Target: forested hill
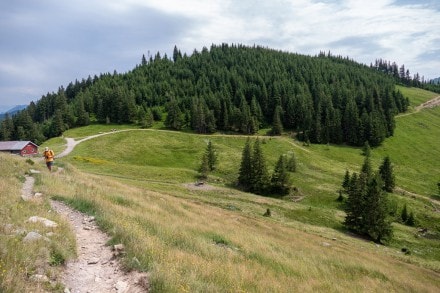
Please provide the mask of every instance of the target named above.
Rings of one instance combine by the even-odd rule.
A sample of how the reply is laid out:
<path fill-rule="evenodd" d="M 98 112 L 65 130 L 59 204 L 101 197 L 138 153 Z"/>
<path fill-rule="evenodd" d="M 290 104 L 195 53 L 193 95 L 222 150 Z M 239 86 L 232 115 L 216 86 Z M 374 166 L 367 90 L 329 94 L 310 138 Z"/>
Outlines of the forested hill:
<path fill-rule="evenodd" d="M 262 127 L 270 127 L 274 136 L 286 129 L 298 133 L 300 138 L 318 143 L 346 143 L 352 145 L 362 145 L 367 141 L 373 146 L 380 144 L 385 138 L 393 134 L 395 114 L 407 110 L 408 102 L 395 88 L 395 80 L 390 76 L 345 58 L 322 53 L 315 57 L 289 53 L 264 48 L 222 44 L 205 48 L 200 52 L 195 50 L 190 56 L 183 54 L 175 47 L 172 58 L 158 54 L 148 58 L 142 57 L 141 63 L 128 73 L 103 74 L 69 84 L 66 88 L 60 87 L 56 93 L 49 93 L 20 113 L 3 121 L 0 127 L 0 140 L 29 139 L 39 143 L 48 138 L 60 135 L 65 129 L 86 125 L 92 122 L 109 123 L 135 123 L 148 128 L 155 120 L 164 119 L 167 127 L 174 129 L 190 128 L 199 133 L 211 133 L 217 131 L 254 134 Z"/>

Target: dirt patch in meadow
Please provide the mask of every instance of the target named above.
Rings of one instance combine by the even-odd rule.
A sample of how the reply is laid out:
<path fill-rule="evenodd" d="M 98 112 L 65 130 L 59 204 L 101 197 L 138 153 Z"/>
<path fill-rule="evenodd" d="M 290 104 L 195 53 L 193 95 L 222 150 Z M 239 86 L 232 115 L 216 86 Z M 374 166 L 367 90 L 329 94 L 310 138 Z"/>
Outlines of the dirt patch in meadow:
<path fill-rule="evenodd" d="M 191 190 L 203 190 L 207 191 L 212 190 L 218 190 L 222 188 L 218 187 L 215 187 L 217 186 L 210 185 L 206 183 L 197 182 L 195 183 L 188 183 L 182 184 L 186 187 Z"/>

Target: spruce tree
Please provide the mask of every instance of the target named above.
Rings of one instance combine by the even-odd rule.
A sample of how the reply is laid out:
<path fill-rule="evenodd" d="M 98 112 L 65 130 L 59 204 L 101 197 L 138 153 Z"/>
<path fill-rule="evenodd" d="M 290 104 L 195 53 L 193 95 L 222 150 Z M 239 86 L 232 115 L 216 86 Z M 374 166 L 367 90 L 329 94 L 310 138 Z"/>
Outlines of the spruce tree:
<path fill-rule="evenodd" d="M 414 226 L 415 224 L 415 217 L 413 212 L 411 211 L 406 222 L 407 225 L 410 226 Z"/>
<path fill-rule="evenodd" d="M 281 120 L 282 110 L 281 106 L 277 106 L 275 109 L 273 120 L 272 128 L 271 131 L 271 135 L 276 135 L 274 136 L 280 135 L 282 134 L 283 128 L 282 122 Z"/>
<path fill-rule="evenodd" d="M 365 174 L 365 178 L 368 182 L 368 180 L 372 175 L 372 168 L 371 163 L 370 156 L 365 156 L 364 162 L 361 168 L 361 173 Z"/>
<path fill-rule="evenodd" d="M 251 172 L 251 191 L 257 194 L 264 194 L 268 191 L 270 178 L 268 173 L 264 156 L 262 151 L 261 144 L 259 139 L 257 139 L 254 144 L 251 166 L 252 166 Z"/>
<path fill-rule="evenodd" d="M 362 229 L 363 225 L 363 214 L 365 205 L 364 198 L 365 188 L 362 180 L 358 177 L 357 173 L 353 173 L 350 179 L 347 198 L 345 208 L 346 215 L 345 219 L 344 224 L 349 230 L 359 233 Z"/>
<path fill-rule="evenodd" d="M 402 209 L 401 215 L 401 219 L 403 223 L 406 223 L 408 219 L 408 212 L 406 203 L 405 203 Z"/>
<path fill-rule="evenodd" d="M 147 108 L 145 116 L 145 128 L 149 128 L 153 126 L 154 121 L 154 117 L 152 112 L 150 108 Z"/>
<path fill-rule="evenodd" d="M 366 156 L 370 156 L 371 154 L 371 149 L 369 144 L 368 141 L 365 141 L 364 145 L 362 151 L 363 149 L 363 155 Z"/>
<path fill-rule="evenodd" d="M 384 240 L 389 239 L 392 235 L 392 227 L 389 218 L 387 195 L 383 192 L 382 187 L 382 181 L 379 175 L 375 175 L 369 181 L 367 187 L 366 200 L 365 204 L 364 217 L 363 221 L 364 225 L 363 229 L 375 242 L 380 243 Z"/>
<path fill-rule="evenodd" d="M 345 193 L 348 193 L 350 184 L 350 174 L 348 170 L 346 170 L 344 177 L 344 179 L 342 183 L 342 187 Z"/>
<path fill-rule="evenodd" d="M 208 159 L 208 157 L 206 153 L 202 156 L 201 165 L 199 169 L 200 175 L 200 179 L 207 179 L 209 171 L 210 171 Z"/>
<path fill-rule="evenodd" d="M 296 172 L 296 158 L 294 152 L 290 152 L 288 153 L 287 166 L 287 170 L 291 172 Z"/>
<path fill-rule="evenodd" d="M 212 171 L 216 168 L 217 158 L 217 154 L 215 149 L 213 146 L 211 141 L 209 141 L 205 152 L 208 162 L 208 166 L 210 171 Z"/>
<path fill-rule="evenodd" d="M 168 114 L 165 121 L 165 126 L 176 130 L 180 130 L 183 126 L 184 118 L 177 101 L 176 100 L 172 100 L 168 105 Z"/>
<path fill-rule="evenodd" d="M 281 155 L 278 160 L 274 169 L 271 179 L 271 188 L 274 193 L 282 195 L 288 194 L 290 190 L 289 181 L 289 173 L 287 172 L 286 159 L 285 155 Z"/>
<path fill-rule="evenodd" d="M 379 168 L 379 172 L 384 184 L 383 189 L 388 192 L 392 192 L 395 186 L 395 178 L 393 173 L 393 169 L 389 156 L 386 156 L 383 161 L 383 162 Z"/>
<path fill-rule="evenodd" d="M 243 189 L 247 191 L 251 188 L 252 164 L 252 152 L 251 148 L 250 139 L 248 138 L 243 149 L 241 163 L 239 172 L 238 183 Z"/>

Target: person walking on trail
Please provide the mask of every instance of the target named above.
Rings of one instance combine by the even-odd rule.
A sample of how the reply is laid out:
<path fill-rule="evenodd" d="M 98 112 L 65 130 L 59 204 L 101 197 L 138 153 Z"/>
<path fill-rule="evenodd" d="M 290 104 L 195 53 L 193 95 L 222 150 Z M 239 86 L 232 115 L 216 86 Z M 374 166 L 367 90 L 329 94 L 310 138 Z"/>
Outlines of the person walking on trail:
<path fill-rule="evenodd" d="M 52 150 L 47 147 L 46 147 L 44 152 L 43 155 L 45 158 L 46 164 L 49 171 L 51 172 L 52 167 L 54 160 L 54 152 Z"/>

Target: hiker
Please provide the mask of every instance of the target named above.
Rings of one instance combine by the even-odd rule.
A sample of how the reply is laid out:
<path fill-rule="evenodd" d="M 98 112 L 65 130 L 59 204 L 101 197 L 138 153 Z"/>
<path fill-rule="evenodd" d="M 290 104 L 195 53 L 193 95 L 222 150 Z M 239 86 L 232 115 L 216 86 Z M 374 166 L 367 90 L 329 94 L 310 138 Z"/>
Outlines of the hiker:
<path fill-rule="evenodd" d="M 45 158 L 47 167 L 51 173 L 52 166 L 54 161 L 54 152 L 50 149 L 47 147 L 46 147 L 44 152 L 43 155 Z"/>

